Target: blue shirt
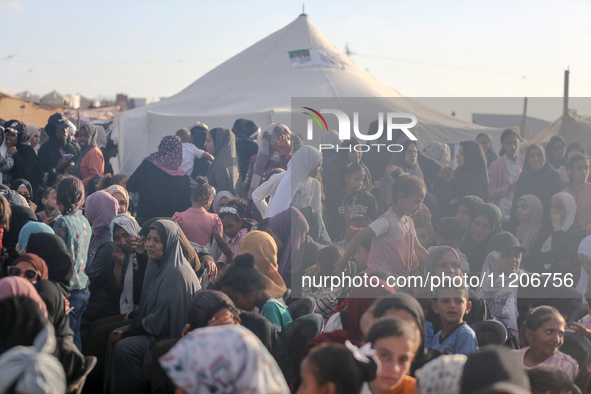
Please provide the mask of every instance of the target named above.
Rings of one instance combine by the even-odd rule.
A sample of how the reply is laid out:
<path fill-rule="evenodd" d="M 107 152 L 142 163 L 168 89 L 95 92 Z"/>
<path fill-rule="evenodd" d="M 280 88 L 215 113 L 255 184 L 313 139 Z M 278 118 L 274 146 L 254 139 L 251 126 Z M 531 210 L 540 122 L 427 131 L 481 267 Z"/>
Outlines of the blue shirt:
<path fill-rule="evenodd" d="M 433 324 L 427 320 L 426 325 L 426 333 L 425 346 L 427 349 L 431 349 L 433 344 L 434 332 Z"/>
<path fill-rule="evenodd" d="M 446 350 L 453 354 L 463 354 L 468 355 L 479 349 L 475 332 L 464 322 L 459 325 L 441 342 L 441 338 L 442 330 L 437 333 L 433 339 L 432 349 Z"/>
<path fill-rule="evenodd" d="M 70 290 L 82 290 L 88 287 L 89 280 L 85 270 L 89 245 L 92 233 L 91 226 L 80 210 L 75 210 L 57 219 L 54 225 L 55 234 L 59 235 L 64 241 L 68 250 L 72 256 L 75 262 L 75 269 L 71 283 Z"/>

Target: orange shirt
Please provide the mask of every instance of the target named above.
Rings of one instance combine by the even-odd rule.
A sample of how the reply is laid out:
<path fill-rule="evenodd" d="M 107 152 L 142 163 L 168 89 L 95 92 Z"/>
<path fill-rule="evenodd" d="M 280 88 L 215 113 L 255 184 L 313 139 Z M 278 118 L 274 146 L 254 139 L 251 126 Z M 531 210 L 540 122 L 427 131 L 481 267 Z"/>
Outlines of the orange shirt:
<path fill-rule="evenodd" d="M 393 388 L 387 391 L 386 394 L 414 394 L 417 381 L 415 378 L 406 375 L 400 382 L 400 383 Z"/>

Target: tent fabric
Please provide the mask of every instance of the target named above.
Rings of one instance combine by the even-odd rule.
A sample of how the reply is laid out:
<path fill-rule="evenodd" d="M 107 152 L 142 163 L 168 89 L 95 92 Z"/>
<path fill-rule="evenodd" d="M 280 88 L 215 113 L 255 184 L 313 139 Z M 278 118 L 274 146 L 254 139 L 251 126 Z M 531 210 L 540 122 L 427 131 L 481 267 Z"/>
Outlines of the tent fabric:
<path fill-rule="evenodd" d="M 465 140 L 474 140 L 480 132 L 487 132 L 492 135 L 494 140 L 499 140 L 502 129 L 488 128 L 469 123 L 438 112 L 418 101 L 407 97 L 376 79 L 326 38 L 312 23 L 306 14 L 302 14 L 288 25 L 254 44 L 207 73 L 180 92 L 162 101 L 146 106 L 116 114 L 112 127 L 112 137 L 119 145 L 119 163 L 122 171 L 132 173 L 144 157 L 155 150 L 161 138 L 183 127 L 188 128 L 197 121 L 216 127 L 231 128 L 237 118 L 251 119 L 263 127 L 271 122 L 287 124 L 291 129 L 291 97 L 327 97 L 331 98 L 354 97 L 400 98 L 387 107 L 382 103 L 378 111 L 396 111 L 412 113 L 418 118 L 417 132 L 419 139 L 455 143 Z M 302 67 L 294 58 L 290 59 L 290 52 L 308 49 L 313 58 L 321 52 L 329 54 L 331 59 L 336 59 L 333 66 Z M 327 58 L 319 63 L 328 64 Z M 293 132 L 304 133 L 304 129 Z"/>
<path fill-rule="evenodd" d="M 526 145 L 537 144 L 544 144 L 550 141 L 553 136 L 558 135 L 562 136 L 566 141 L 567 147 L 570 143 L 579 142 L 583 144 L 585 148 L 589 150 L 591 147 L 591 117 L 579 114 L 576 109 L 570 109 L 566 118 L 562 116 L 537 133 L 535 136 L 528 140 Z"/>

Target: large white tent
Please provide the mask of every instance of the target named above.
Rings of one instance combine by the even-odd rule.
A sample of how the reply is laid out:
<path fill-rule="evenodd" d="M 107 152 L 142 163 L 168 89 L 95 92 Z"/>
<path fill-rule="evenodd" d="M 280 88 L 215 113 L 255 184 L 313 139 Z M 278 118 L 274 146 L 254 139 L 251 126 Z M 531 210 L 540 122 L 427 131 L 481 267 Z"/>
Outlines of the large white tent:
<path fill-rule="evenodd" d="M 210 126 L 230 128 L 237 118 L 253 119 L 263 127 L 270 122 L 290 123 L 292 97 L 323 97 L 334 98 L 357 97 L 393 98 L 388 106 L 379 101 L 377 111 L 394 111 L 412 113 L 418 118 L 418 125 L 414 131 L 419 135 L 419 140 L 433 140 L 452 143 L 475 138 L 477 133 L 486 131 L 494 135 L 494 140 L 498 141 L 501 130 L 479 126 L 443 114 L 413 99 L 407 97 L 376 79 L 333 44 L 313 25 L 307 15 L 300 15 L 296 20 L 241 52 L 218 66 L 172 97 L 147 106 L 120 113 L 115 116 L 112 128 L 112 137 L 119 145 L 119 157 L 121 170 L 130 173 L 140 164 L 141 160 L 156 149 L 161 138 L 174 133 L 178 128 L 189 127 L 198 120 Z"/>

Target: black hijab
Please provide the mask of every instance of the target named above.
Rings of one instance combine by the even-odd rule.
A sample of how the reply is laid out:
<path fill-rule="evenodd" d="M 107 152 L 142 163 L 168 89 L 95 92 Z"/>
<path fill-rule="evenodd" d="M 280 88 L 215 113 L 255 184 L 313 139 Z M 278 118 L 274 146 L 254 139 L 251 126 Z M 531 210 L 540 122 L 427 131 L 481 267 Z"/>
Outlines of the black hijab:
<path fill-rule="evenodd" d="M 10 218 L 9 231 L 4 233 L 3 240 L 3 244 L 9 252 L 13 252 L 16 250 L 16 246 L 18 242 L 18 237 L 23 226 L 30 221 L 38 222 L 37 217 L 33 211 L 28 207 L 12 204 L 10 206 L 12 212 Z"/>
<path fill-rule="evenodd" d="M 27 252 L 35 254 L 44 260 L 48 268 L 48 272 L 49 280 L 53 282 L 57 285 L 64 295 L 68 296 L 70 283 L 73 276 L 75 263 L 66 246 L 62 238 L 57 235 L 48 233 L 32 233 L 27 246 Z"/>
<path fill-rule="evenodd" d="M 11 297 L 0 300 L 0 354 L 15 346 L 32 346 L 34 340 L 37 335 L 47 324 L 47 320 L 43 315 L 36 302 L 30 298 L 25 296 L 20 296 L 16 297 Z"/>
<path fill-rule="evenodd" d="M 20 186 L 23 185 L 27 188 L 28 192 L 29 190 L 30 199 L 34 199 L 33 190 L 31 184 L 27 180 L 22 178 L 18 178 L 12 182 L 10 186 L 12 190 L 17 191 Z"/>
<path fill-rule="evenodd" d="M 467 195 L 462 198 L 459 203 L 464 205 L 468 211 L 471 220 L 474 220 L 476 211 L 480 206 L 484 204 L 484 203 L 483 199 L 477 196 L 469 195 Z"/>
<path fill-rule="evenodd" d="M 562 166 L 566 167 L 567 163 L 567 157 L 565 153 L 564 157 L 560 160 L 554 159 L 552 152 L 553 147 L 556 143 L 560 142 L 566 147 L 566 140 L 561 136 L 555 134 L 545 146 L 545 154 L 547 160 L 554 169 L 558 169 Z"/>
<path fill-rule="evenodd" d="M 488 140 L 489 148 L 485 153 L 486 157 L 487 164 L 487 168 L 496 160 L 499 158 L 498 154 L 495 152 L 492 144 L 492 140 L 491 136 L 487 133 L 480 133 L 476 138 L 476 140 L 482 136 L 483 136 Z"/>
<path fill-rule="evenodd" d="M 463 243 L 460 249 L 467 257 L 470 267 L 470 271 L 475 273 L 481 271 L 485 259 L 488 254 L 488 241 L 496 234 L 502 230 L 502 213 L 496 205 L 489 203 L 485 203 L 478 208 L 474 214 L 474 218 L 482 215 L 486 216 L 491 226 L 491 232 L 488 238 L 482 242 L 477 242 L 472 238 L 471 229 L 472 223 L 468 229 Z"/>
<path fill-rule="evenodd" d="M 486 201 L 488 198 L 488 176 L 487 165 L 483 150 L 478 142 L 474 141 L 464 141 L 460 143 L 463 150 L 464 160 L 464 165 L 455 169 L 455 177 L 452 183 L 454 190 L 454 195 L 458 198 L 468 195 L 475 195 Z"/>
<path fill-rule="evenodd" d="M 192 329 L 206 327 L 208 323 L 215 314 L 223 308 L 227 308 L 234 314 L 237 321 L 239 321 L 239 314 L 231 299 L 226 294 L 216 290 L 206 290 L 197 293 L 192 302 L 189 308 L 188 315 L 188 322 L 191 326 Z"/>

